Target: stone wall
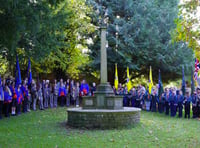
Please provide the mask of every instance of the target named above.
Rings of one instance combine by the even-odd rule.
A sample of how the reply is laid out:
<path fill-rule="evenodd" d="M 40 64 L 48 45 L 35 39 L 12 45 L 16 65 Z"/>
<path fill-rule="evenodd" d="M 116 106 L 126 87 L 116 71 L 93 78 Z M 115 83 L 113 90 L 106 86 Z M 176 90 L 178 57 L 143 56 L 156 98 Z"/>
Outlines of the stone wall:
<path fill-rule="evenodd" d="M 114 111 L 116 112 L 79 112 L 69 111 L 68 109 L 68 125 L 73 127 L 84 128 L 95 128 L 106 129 L 113 128 L 128 127 L 132 126 L 139 122 L 140 122 L 140 111 L 134 111 L 130 112 L 128 111 L 120 112 Z"/>

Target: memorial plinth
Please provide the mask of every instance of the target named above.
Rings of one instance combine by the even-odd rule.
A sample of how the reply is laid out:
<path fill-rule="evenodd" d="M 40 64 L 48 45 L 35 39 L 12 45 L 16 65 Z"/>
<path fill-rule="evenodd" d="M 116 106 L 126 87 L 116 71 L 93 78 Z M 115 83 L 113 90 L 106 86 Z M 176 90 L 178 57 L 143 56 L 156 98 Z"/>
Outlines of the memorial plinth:
<path fill-rule="evenodd" d="M 116 96 L 111 86 L 107 81 L 107 61 L 106 40 L 106 27 L 102 27 L 101 30 L 101 66 L 100 75 L 101 73 L 100 83 L 97 87 L 97 91 L 94 94 L 94 96 L 87 96 L 83 97 L 83 107 L 81 108 L 75 108 L 69 109 L 67 110 L 68 114 L 68 125 L 70 126 L 82 128 L 101 128 L 105 129 L 110 128 L 114 128 L 132 126 L 140 121 L 140 109 L 131 107 L 123 107 L 123 97 L 121 96 Z"/>

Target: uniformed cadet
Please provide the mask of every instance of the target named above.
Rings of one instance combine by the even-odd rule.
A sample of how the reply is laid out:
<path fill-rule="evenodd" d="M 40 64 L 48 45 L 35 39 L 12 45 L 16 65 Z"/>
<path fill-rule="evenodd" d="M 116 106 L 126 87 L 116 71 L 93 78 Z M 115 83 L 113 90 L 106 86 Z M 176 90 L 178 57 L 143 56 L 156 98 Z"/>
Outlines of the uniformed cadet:
<path fill-rule="evenodd" d="M 4 98 L 5 112 L 5 117 L 10 117 L 9 111 L 10 105 L 10 104 L 12 101 L 12 95 L 10 90 L 7 84 L 5 86 L 4 94 Z"/>
<path fill-rule="evenodd" d="M 157 100 L 158 97 L 156 93 L 156 89 L 153 89 L 153 92 L 151 96 L 152 97 L 151 100 L 151 110 L 152 112 L 156 112 L 157 111 L 156 106 L 157 101 L 158 99 Z"/>
<path fill-rule="evenodd" d="M 147 94 L 145 96 L 145 100 L 144 98 L 145 103 L 145 107 L 147 111 L 150 111 L 150 106 L 152 98 L 152 96 L 147 92 L 146 91 Z"/>
<path fill-rule="evenodd" d="M 180 90 L 177 90 L 176 99 L 178 103 L 178 115 L 181 119 L 182 116 L 183 104 L 184 99 L 180 92 Z"/>
<path fill-rule="evenodd" d="M 19 84 L 15 89 L 15 90 L 17 97 L 17 115 L 21 114 L 21 107 L 23 99 L 23 94 L 21 88 L 21 84 Z"/>
<path fill-rule="evenodd" d="M 190 97 L 192 97 L 192 106 L 193 118 L 196 118 L 198 116 L 197 113 L 198 109 L 197 104 L 197 95 L 195 91 L 194 94 Z"/>
<path fill-rule="evenodd" d="M 190 104 L 192 100 L 190 94 L 189 96 L 189 92 L 187 89 L 186 94 L 186 95 L 184 99 L 185 111 L 185 118 L 190 118 Z"/>
<path fill-rule="evenodd" d="M 57 107 L 58 95 L 59 88 L 57 82 L 57 80 L 54 81 L 54 87 L 53 85 L 54 89 L 54 93 L 53 100 L 54 107 Z"/>
<path fill-rule="evenodd" d="M 48 108 L 49 101 L 50 97 L 50 89 L 48 83 L 45 84 L 44 93 L 44 108 Z"/>
<path fill-rule="evenodd" d="M 59 92 L 58 96 L 60 97 L 61 101 L 61 107 L 65 106 L 64 105 L 64 102 L 66 98 L 67 93 L 66 95 L 66 89 L 62 81 L 60 83 Z"/>
<path fill-rule="evenodd" d="M 32 107 L 35 112 L 36 110 L 37 96 L 37 89 L 36 84 L 34 80 L 32 80 L 31 89 L 32 105 Z"/>
<path fill-rule="evenodd" d="M 165 100 L 164 93 L 161 93 L 163 94 L 159 97 L 158 98 L 158 109 L 159 113 L 163 113 L 164 112 Z"/>
<path fill-rule="evenodd" d="M 76 107 L 79 107 L 79 95 L 80 91 L 79 82 L 77 82 L 76 85 L 74 92 L 74 96 L 76 103 Z"/>
<path fill-rule="evenodd" d="M 168 115 L 169 115 L 169 104 L 170 96 L 169 91 L 168 89 L 165 95 L 165 114 Z"/>
<path fill-rule="evenodd" d="M 44 110 L 43 99 L 43 93 L 42 88 L 42 84 L 39 84 L 38 93 L 39 107 L 40 110 Z"/>
<path fill-rule="evenodd" d="M 176 115 L 176 109 L 177 103 L 176 96 L 174 91 L 172 91 L 172 95 L 171 93 L 169 101 L 170 103 L 170 109 L 171 117 L 177 116 Z"/>

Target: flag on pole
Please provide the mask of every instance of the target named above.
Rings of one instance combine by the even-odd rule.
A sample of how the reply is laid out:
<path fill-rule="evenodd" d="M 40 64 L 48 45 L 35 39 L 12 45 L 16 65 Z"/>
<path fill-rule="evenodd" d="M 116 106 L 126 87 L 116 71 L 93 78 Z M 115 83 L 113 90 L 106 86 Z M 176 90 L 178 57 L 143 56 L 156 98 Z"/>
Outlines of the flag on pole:
<path fill-rule="evenodd" d="M 195 68 L 194 75 L 194 79 L 197 80 L 198 76 L 198 71 L 199 73 L 200 67 L 199 61 L 196 57 L 195 60 Z"/>
<path fill-rule="evenodd" d="M 150 65 L 150 67 L 149 80 L 149 94 L 151 94 L 153 85 L 152 74 L 152 69 Z"/>
<path fill-rule="evenodd" d="M 183 97 L 185 94 L 186 89 L 185 91 L 186 87 L 186 86 L 184 74 L 184 67 L 182 67 L 182 91 Z"/>
<path fill-rule="evenodd" d="M 19 63 L 18 56 L 16 56 L 16 64 L 15 77 L 15 85 L 17 86 L 22 83 L 21 79 L 21 75 Z"/>
<path fill-rule="evenodd" d="M 127 87 L 128 93 L 130 91 L 132 87 L 129 74 L 129 67 L 127 67 Z"/>
<path fill-rule="evenodd" d="M 118 90 L 118 86 L 119 82 L 118 79 L 118 75 L 117 64 L 115 64 L 115 76 L 114 85 L 116 90 Z"/>
<path fill-rule="evenodd" d="M 193 70 L 193 66 L 191 69 L 191 95 L 193 95 L 195 88 L 194 79 Z"/>
<path fill-rule="evenodd" d="M 29 57 L 28 65 L 28 69 L 27 73 L 28 77 L 28 85 L 30 86 L 32 81 L 32 77 L 31 66 L 31 62 Z"/>
<path fill-rule="evenodd" d="M 159 69 L 159 76 L 158 85 L 159 89 L 158 90 L 158 95 L 160 99 L 161 94 L 162 96 L 163 90 L 163 86 L 161 78 L 161 73 Z"/>

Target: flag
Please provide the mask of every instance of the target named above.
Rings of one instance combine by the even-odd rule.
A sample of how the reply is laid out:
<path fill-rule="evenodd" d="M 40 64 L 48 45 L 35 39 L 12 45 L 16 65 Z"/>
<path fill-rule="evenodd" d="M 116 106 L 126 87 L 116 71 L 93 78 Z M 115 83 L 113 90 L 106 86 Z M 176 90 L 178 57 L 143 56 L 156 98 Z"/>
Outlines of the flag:
<path fill-rule="evenodd" d="M 198 71 L 199 73 L 200 67 L 199 61 L 196 57 L 195 60 L 195 68 L 194 75 L 194 79 L 197 80 L 198 76 Z"/>
<path fill-rule="evenodd" d="M 149 80 L 149 94 L 151 94 L 152 89 L 153 85 L 152 74 L 152 69 L 150 65 L 150 67 Z"/>
<path fill-rule="evenodd" d="M 195 88 L 194 79 L 193 72 L 193 68 L 191 68 L 191 95 L 193 95 Z"/>
<path fill-rule="evenodd" d="M 119 82 L 118 79 L 118 75 L 117 64 L 115 64 L 115 76 L 114 85 L 116 90 L 118 90 L 118 86 Z"/>
<path fill-rule="evenodd" d="M 130 91 L 132 87 L 129 74 L 129 67 L 127 67 L 127 87 L 128 93 Z"/>
<path fill-rule="evenodd" d="M 183 97 L 185 95 L 186 83 L 185 82 L 184 71 L 184 67 L 182 67 L 182 91 Z"/>
<path fill-rule="evenodd" d="M 16 56 L 16 64 L 15 77 L 15 85 L 17 86 L 22 83 L 21 79 L 21 75 L 19 63 L 18 56 Z"/>
<path fill-rule="evenodd" d="M 160 97 L 162 95 L 163 91 L 163 86 L 161 78 L 161 73 L 159 69 L 159 74 L 158 87 L 159 87 L 158 90 L 158 96 Z"/>
<path fill-rule="evenodd" d="M 29 58 L 28 65 L 28 69 L 27 73 L 28 77 L 28 85 L 30 86 L 32 81 L 32 77 L 31 66 L 31 62 Z"/>

